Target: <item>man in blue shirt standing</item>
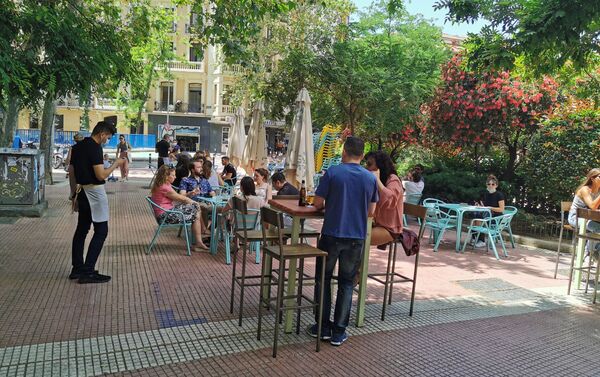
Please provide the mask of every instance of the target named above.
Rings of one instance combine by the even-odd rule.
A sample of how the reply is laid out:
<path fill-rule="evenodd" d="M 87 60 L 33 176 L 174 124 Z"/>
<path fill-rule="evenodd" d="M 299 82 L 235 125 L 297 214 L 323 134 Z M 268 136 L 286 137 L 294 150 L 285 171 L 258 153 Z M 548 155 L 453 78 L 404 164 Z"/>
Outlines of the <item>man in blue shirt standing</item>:
<path fill-rule="evenodd" d="M 355 137 L 347 137 L 342 154 L 342 164 L 330 167 L 321 179 L 315 194 L 314 206 L 318 209 L 325 209 L 324 222 L 318 247 L 328 253 L 325 270 L 324 287 L 320 287 L 320 263 L 316 268 L 317 273 L 315 291 L 315 298 L 319 297 L 320 292 L 323 292 L 323 322 L 321 336 L 323 340 L 330 340 L 331 345 L 338 346 L 349 338 L 345 330 L 348 325 L 352 302 L 353 282 L 361 261 L 367 231 L 366 227 L 368 215 L 373 215 L 378 197 L 377 183 L 374 175 L 359 165 L 364 155 L 364 141 Z M 338 260 L 340 264 L 338 270 L 338 289 L 333 322 L 330 321 L 331 303 L 331 280 L 334 268 Z M 317 337 L 317 324 L 308 329 L 311 336 Z M 317 312 L 314 318 L 318 318 Z"/>

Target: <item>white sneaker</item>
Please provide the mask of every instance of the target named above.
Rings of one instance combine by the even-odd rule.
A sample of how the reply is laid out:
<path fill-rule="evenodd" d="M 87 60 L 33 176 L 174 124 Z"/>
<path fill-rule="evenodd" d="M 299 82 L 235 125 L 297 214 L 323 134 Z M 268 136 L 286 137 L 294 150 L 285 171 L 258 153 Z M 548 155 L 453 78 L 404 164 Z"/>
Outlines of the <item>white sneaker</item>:
<path fill-rule="evenodd" d="M 480 240 L 476 242 L 474 246 L 476 247 L 474 248 L 482 248 L 486 246 L 486 242 Z"/>

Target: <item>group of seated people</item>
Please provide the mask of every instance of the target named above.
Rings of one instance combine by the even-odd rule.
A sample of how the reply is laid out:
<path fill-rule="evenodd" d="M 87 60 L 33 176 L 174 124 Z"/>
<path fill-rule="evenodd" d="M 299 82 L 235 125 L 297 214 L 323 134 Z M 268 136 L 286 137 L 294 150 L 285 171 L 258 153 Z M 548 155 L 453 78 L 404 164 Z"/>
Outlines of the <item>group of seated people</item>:
<path fill-rule="evenodd" d="M 192 229 L 196 242 L 195 251 L 203 251 L 208 249 L 202 239 L 209 234 L 212 204 L 201 200 L 202 197 L 212 197 L 216 195 L 215 188 L 228 187 L 232 190 L 237 181 L 235 169 L 226 156 L 222 158 L 223 171 L 220 175 L 214 171 L 212 162 L 204 157 L 201 151 L 192 158 L 185 154 L 179 154 L 176 168 L 166 164 L 159 168 L 151 186 L 151 200 L 161 208 L 153 207 L 158 222 L 164 222 L 168 224 L 177 224 L 185 221 L 192 224 Z M 269 171 L 263 168 L 259 168 L 254 171 L 254 177 L 247 176 L 240 179 L 239 196 L 247 201 L 248 208 L 258 209 L 266 205 L 273 196 L 273 188 L 281 195 L 298 195 L 299 191 L 293 186 L 287 182 L 284 175 L 280 172 L 273 174 L 269 185 Z M 227 211 L 232 207 L 230 202 L 225 207 L 216 209 L 220 211 Z M 183 213 L 184 219 L 178 214 L 170 212 L 164 210 L 174 210 Z"/>
<path fill-rule="evenodd" d="M 598 210 L 600 208 L 600 169 L 594 168 L 589 171 L 581 185 L 576 190 L 568 216 L 568 223 L 577 230 L 577 208 Z M 591 254 L 592 259 L 596 260 L 600 259 L 600 242 L 597 242 L 590 248 L 590 242 L 587 242 L 585 248 L 585 258 L 588 259 Z M 586 231 L 593 233 L 600 233 L 600 223 L 593 221 L 589 221 L 586 225 Z"/>

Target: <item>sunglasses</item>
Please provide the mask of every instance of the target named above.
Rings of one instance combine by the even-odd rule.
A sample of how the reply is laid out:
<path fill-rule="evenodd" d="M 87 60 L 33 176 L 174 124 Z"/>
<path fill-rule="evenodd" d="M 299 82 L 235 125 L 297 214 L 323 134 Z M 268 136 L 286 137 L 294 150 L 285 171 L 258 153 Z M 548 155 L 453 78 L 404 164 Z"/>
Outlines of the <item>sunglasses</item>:
<path fill-rule="evenodd" d="M 495 183 L 491 182 L 486 184 L 488 185 L 486 186 L 493 186 L 497 184 Z"/>

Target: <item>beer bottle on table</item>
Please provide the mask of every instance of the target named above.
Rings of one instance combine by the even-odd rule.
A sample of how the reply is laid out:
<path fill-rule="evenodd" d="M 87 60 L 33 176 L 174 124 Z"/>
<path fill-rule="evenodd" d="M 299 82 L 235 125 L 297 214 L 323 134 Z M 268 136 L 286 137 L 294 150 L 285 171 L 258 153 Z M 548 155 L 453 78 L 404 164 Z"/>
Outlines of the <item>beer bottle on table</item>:
<path fill-rule="evenodd" d="M 302 180 L 301 186 L 299 194 L 299 200 L 298 205 L 301 206 L 306 206 L 306 191 L 305 182 L 306 181 Z"/>

